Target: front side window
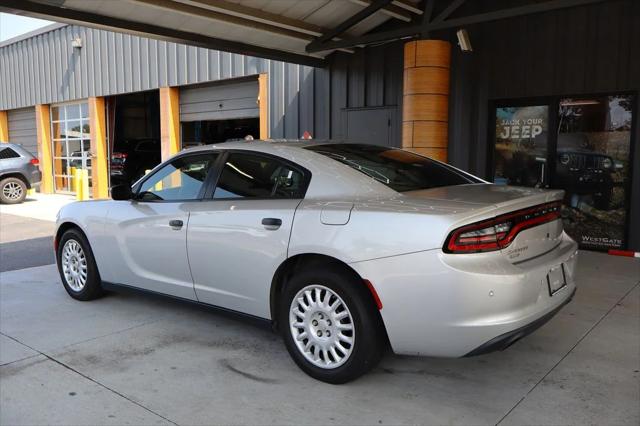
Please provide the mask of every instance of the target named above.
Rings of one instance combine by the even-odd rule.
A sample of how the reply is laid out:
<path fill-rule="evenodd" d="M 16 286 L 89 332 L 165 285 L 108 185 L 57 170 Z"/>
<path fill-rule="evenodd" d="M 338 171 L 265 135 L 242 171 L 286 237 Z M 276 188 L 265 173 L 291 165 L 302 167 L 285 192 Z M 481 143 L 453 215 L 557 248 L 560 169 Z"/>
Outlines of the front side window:
<path fill-rule="evenodd" d="M 448 166 L 407 151 L 371 145 L 349 144 L 327 144 L 305 147 L 308 149 L 347 165 L 398 192 L 403 192 L 447 186 L 477 183 L 481 181 Z"/>
<path fill-rule="evenodd" d="M 283 198 L 294 199 L 303 197 L 306 186 L 306 180 L 304 174 L 299 170 L 285 162 L 274 158 L 255 154 L 231 153 L 227 159 L 217 184 L 214 194 L 214 199 L 237 198 Z"/>
<path fill-rule="evenodd" d="M 182 157 L 176 159 L 162 167 L 149 178 L 142 183 L 139 190 L 136 198 L 141 201 L 178 201 L 195 200 L 199 198 L 204 185 L 205 180 L 211 165 L 217 156 L 217 154 L 201 154 Z"/>

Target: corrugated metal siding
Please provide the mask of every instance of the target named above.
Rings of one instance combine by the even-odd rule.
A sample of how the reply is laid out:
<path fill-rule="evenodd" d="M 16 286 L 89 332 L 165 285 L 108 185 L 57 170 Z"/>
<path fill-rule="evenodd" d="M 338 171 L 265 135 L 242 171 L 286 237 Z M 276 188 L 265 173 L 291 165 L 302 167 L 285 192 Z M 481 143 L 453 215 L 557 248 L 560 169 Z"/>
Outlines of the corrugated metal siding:
<path fill-rule="evenodd" d="M 385 107 L 397 108 L 400 104 L 402 81 L 402 50 L 397 43 L 371 49 L 357 55 L 339 54 L 327 68 L 321 69 L 217 51 L 125 34 L 77 26 L 68 25 L 0 48 L 0 110 L 8 110 L 41 104 L 64 102 L 96 96 L 106 96 L 151 90 L 167 86 L 182 86 L 252 76 L 262 73 L 269 73 L 269 113 L 270 135 L 274 138 L 298 138 L 307 130 L 316 138 L 345 138 L 346 108 Z M 82 49 L 75 49 L 70 45 L 76 36 L 82 40 Z M 397 129 L 393 132 L 393 145 L 400 145 L 400 135 Z"/>
<path fill-rule="evenodd" d="M 180 108 L 180 121 L 215 120 L 221 120 L 235 118 L 259 118 L 259 109 L 257 104 L 258 94 L 258 82 L 256 78 L 251 80 L 233 83 L 215 83 L 206 86 L 186 87 L 181 87 L 179 96 Z"/>
<path fill-rule="evenodd" d="M 77 26 L 69 25 L 0 48 L 0 110 L 8 110 L 41 104 L 57 103 L 96 96 L 106 96 L 157 89 L 161 87 L 197 84 L 273 72 L 277 68 L 280 78 L 270 78 L 270 110 L 280 111 L 280 115 L 272 114 L 270 123 L 272 137 L 296 137 L 301 135 L 298 123 L 292 114 L 285 129 L 283 117 L 285 97 L 289 97 L 287 111 L 297 111 L 300 96 L 292 93 L 292 89 L 300 87 L 313 88 L 313 68 L 264 59 L 205 49 L 131 35 Z M 75 50 L 70 44 L 75 37 L 82 39 L 83 47 Z M 304 99 L 313 99 L 313 92 L 305 94 Z M 301 77 L 308 83 L 300 84 Z"/>
<path fill-rule="evenodd" d="M 8 111 L 9 142 L 20 144 L 33 154 L 37 156 L 37 134 L 36 125 L 35 108 L 31 107 Z"/>

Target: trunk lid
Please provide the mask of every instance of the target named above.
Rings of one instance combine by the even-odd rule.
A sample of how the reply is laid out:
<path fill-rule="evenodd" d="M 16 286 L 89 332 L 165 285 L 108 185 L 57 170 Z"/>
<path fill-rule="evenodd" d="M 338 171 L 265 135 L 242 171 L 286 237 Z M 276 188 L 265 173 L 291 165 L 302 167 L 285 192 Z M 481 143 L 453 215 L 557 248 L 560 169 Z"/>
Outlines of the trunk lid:
<path fill-rule="evenodd" d="M 490 210 L 489 217 L 496 217 L 548 203 L 561 201 L 565 192 L 561 190 L 544 190 L 533 188 L 506 186 L 483 183 L 443 187 L 417 191 L 405 192 L 404 195 L 414 198 L 448 201 L 457 203 L 461 202 Z M 510 244 L 499 251 L 513 263 L 518 263 L 541 255 L 555 248 L 560 241 L 563 231 L 561 218 L 520 231 Z M 477 222 L 477 217 L 471 215 L 455 224 L 452 230 L 461 226 Z"/>

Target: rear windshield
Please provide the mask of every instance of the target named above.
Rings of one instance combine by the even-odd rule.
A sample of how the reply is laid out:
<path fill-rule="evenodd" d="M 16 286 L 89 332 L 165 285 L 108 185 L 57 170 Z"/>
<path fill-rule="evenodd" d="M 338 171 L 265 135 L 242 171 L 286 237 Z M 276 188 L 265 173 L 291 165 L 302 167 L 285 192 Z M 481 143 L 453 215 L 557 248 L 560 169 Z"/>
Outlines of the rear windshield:
<path fill-rule="evenodd" d="M 399 192 L 413 191 L 438 187 L 482 182 L 452 168 L 440 163 L 407 151 L 371 145 L 351 144 L 327 144 L 310 146 L 304 148 L 326 156 L 349 166 Z"/>

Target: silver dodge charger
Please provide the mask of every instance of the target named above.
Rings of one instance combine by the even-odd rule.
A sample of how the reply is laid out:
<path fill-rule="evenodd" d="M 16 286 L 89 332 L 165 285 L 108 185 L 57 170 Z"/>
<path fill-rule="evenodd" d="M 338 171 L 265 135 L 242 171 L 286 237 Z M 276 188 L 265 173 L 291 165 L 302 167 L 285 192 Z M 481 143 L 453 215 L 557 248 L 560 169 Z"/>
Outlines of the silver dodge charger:
<path fill-rule="evenodd" d="M 314 378 L 331 383 L 345 383 L 372 369 L 388 346 L 396 353 L 440 357 L 466 357 L 504 349 L 551 318 L 575 294 L 576 243 L 564 233 L 561 218 L 562 191 L 493 185 L 456 168 L 404 150 L 367 145 L 326 142 L 232 142 L 186 150 L 159 165 L 132 186 L 121 185 L 111 188 L 112 199 L 67 204 L 58 214 L 55 248 L 62 283 L 71 297 L 80 300 L 97 299 L 106 289 L 129 288 L 166 295 L 271 322 L 283 337 L 287 350 L 300 368 Z"/>

